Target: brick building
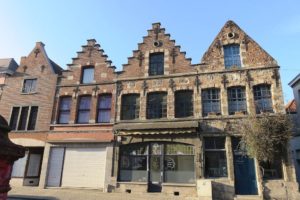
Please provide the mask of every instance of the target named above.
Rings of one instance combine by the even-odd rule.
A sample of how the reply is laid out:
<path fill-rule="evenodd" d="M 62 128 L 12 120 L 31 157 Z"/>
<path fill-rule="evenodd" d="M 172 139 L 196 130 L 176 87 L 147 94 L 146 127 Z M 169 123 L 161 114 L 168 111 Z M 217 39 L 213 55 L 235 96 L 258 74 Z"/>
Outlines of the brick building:
<path fill-rule="evenodd" d="M 107 58 L 100 46 L 95 40 L 88 40 L 86 45 L 82 45 L 82 51 L 76 53 L 79 54 L 62 74 L 57 85 L 55 100 L 52 119 L 45 149 L 47 159 L 44 159 L 45 166 L 42 170 L 43 182 L 39 187 L 64 187 L 97 188 L 106 189 L 111 173 L 111 169 L 113 145 L 113 135 L 112 128 L 114 120 L 115 100 L 115 85 L 114 81 L 115 75 L 115 68 Z"/>
<path fill-rule="evenodd" d="M 284 108 L 281 84 L 277 62 L 250 37 L 233 22 L 228 21 L 217 36 L 203 56 L 200 64 L 192 65 L 190 61 L 165 31 L 158 23 L 153 24 L 152 28 L 139 44 L 138 48 L 128 60 L 128 64 L 123 66 L 123 71 L 118 74 L 117 83 L 119 87 L 117 105 L 117 119 L 114 128 L 119 144 L 116 150 L 115 173 L 119 192 L 161 192 L 173 195 L 190 196 L 192 195 L 209 199 L 232 199 L 237 195 L 257 195 L 258 199 L 262 197 L 263 190 L 266 196 L 286 199 L 286 195 L 294 196 L 297 186 L 294 169 L 289 161 L 284 163 L 280 160 L 276 160 L 272 163 L 261 163 L 264 168 L 264 174 L 260 169 L 257 161 L 243 156 L 237 147 L 239 137 L 232 132 L 231 126 L 247 115 L 267 112 L 275 114 L 285 112 Z"/>
<path fill-rule="evenodd" d="M 40 172 L 44 149 L 45 144 L 51 121 L 54 98 L 58 75 L 60 74 L 62 69 L 50 59 L 48 57 L 44 48 L 44 44 L 40 42 L 37 42 L 34 48 L 27 57 L 21 57 L 20 65 L 14 73 L 6 78 L 3 92 L 0 104 L 0 113 L 7 119 L 12 130 L 9 135 L 14 143 L 25 146 L 27 150 L 25 157 L 19 160 L 15 163 L 12 175 L 12 185 L 36 186 L 39 185 Z"/>
<path fill-rule="evenodd" d="M 289 159 L 284 162 L 278 159 L 271 163 L 261 163 L 265 170 L 261 171 L 257 161 L 243 156 L 237 147 L 240 137 L 231 131 L 234 124 L 248 115 L 268 112 L 274 115 L 285 112 L 278 63 L 250 37 L 233 22 L 228 20 L 203 56 L 199 64 L 191 64 L 191 61 L 159 23 L 154 23 L 152 27 L 124 66 L 122 71 L 117 72 L 95 40 L 89 40 L 66 70 L 60 70 L 45 54 L 43 46 L 40 42 L 27 58 L 22 58 L 20 66 L 15 74 L 9 78 L 0 103 L 0 111 L 14 129 L 10 136 L 17 143 L 29 148 L 28 154 L 41 161 L 38 181 L 30 179 L 28 184 L 26 177 L 21 179 L 24 185 L 38 185 L 42 187 L 77 187 L 98 188 L 123 192 L 160 192 L 171 195 L 199 197 L 201 199 L 239 199 L 241 195 L 254 195 L 253 199 L 260 199 L 264 196 L 275 198 L 295 198 L 297 187 L 294 168 Z M 14 173 L 27 174 L 31 159 L 27 159 L 26 169 L 21 170 L 26 158 L 16 164 Z M 22 93 L 43 84 L 46 89 L 36 92 Z M 21 123 L 22 117 L 27 108 L 28 122 Z M 38 119 L 32 130 L 31 115 Z M 29 89 L 25 86 L 28 78 Z M 27 128 L 19 130 L 23 125 Z"/>
<path fill-rule="evenodd" d="M 8 77 L 12 75 L 16 70 L 18 67 L 18 65 L 13 58 L 9 58 L 7 59 L 0 59 L 0 99 L 1 101 L 1 97 L 5 84 L 6 77 Z"/>

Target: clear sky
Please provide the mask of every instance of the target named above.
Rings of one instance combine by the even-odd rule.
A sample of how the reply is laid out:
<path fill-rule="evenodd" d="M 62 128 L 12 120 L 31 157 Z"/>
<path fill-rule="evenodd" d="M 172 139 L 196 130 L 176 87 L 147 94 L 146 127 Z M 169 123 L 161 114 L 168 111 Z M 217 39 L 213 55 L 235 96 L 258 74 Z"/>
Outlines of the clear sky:
<path fill-rule="evenodd" d="M 300 0 L 294 0 L 208 0 L 204 1 L 198 0 L 94 0 L 0 0 L 0 58 L 13 57 L 19 63 L 21 56 L 27 56 L 34 46 L 36 41 L 41 41 L 46 44 L 47 55 L 65 69 L 67 64 L 71 62 L 71 58 L 76 56 L 76 52 L 81 50 L 81 45 L 86 44 L 86 39 L 96 39 L 119 71 L 127 61 L 127 57 L 132 56 L 132 50 L 137 49 L 137 43 L 142 42 L 142 36 L 147 35 L 147 30 L 151 28 L 151 23 L 160 22 L 167 32 L 171 34 L 171 38 L 176 40 L 177 45 L 181 45 L 183 51 L 187 51 L 187 57 L 192 58 L 192 63 L 199 63 L 202 56 L 226 21 L 230 19 L 234 21 L 276 59 L 281 67 L 281 73 L 285 102 L 293 98 L 292 91 L 288 84 L 300 71 Z"/>

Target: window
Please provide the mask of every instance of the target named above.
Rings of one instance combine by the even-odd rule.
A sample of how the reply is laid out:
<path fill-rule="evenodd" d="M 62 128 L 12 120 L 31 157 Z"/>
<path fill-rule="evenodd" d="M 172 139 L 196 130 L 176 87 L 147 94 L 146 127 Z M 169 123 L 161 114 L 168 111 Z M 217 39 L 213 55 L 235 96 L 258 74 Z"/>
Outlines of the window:
<path fill-rule="evenodd" d="M 243 87 L 233 87 L 228 89 L 228 95 L 229 113 L 231 115 L 237 113 L 235 112 L 239 112 L 246 113 L 247 112 L 246 99 L 245 92 L 245 88 Z"/>
<path fill-rule="evenodd" d="M 68 96 L 69 97 L 61 97 L 60 100 L 59 108 L 58 119 L 58 123 L 61 124 L 65 124 L 69 123 L 70 112 L 71 106 L 71 102 L 72 98 Z"/>
<path fill-rule="evenodd" d="M 25 79 L 23 84 L 22 93 L 31 93 L 36 91 L 36 85 L 37 79 Z"/>
<path fill-rule="evenodd" d="M 175 118 L 179 118 L 193 116 L 193 91 L 176 91 L 175 94 Z"/>
<path fill-rule="evenodd" d="M 206 116 L 211 113 L 214 114 L 221 114 L 220 103 L 220 90 L 216 88 L 212 88 L 208 89 L 203 89 L 202 92 L 202 104 L 203 116 Z"/>
<path fill-rule="evenodd" d="M 206 137 L 208 138 L 204 138 L 205 148 L 205 175 L 207 178 L 214 177 L 227 177 L 227 162 L 226 158 L 225 141 L 225 137 Z"/>
<path fill-rule="evenodd" d="M 150 119 L 164 118 L 167 117 L 167 93 L 165 92 L 162 92 L 158 93 L 150 93 L 148 94 L 147 103 L 147 118 Z"/>
<path fill-rule="evenodd" d="M 264 179 L 281 179 L 283 178 L 282 169 L 282 161 L 278 159 L 275 158 L 273 162 L 267 161 L 261 162 L 260 165 L 262 169 L 263 180 Z"/>
<path fill-rule="evenodd" d="M 232 44 L 224 46 L 224 58 L 225 68 L 227 69 L 233 67 L 241 67 L 240 50 L 240 46 L 237 44 Z"/>
<path fill-rule="evenodd" d="M 259 85 L 253 87 L 254 97 L 255 105 L 256 109 L 256 113 L 258 114 L 262 112 L 273 112 L 271 95 L 270 86 L 271 85 Z"/>
<path fill-rule="evenodd" d="M 162 53 L 152 53 L 154 54 L 150 54 L 150 60 L 149 64 L 150 62 L 149 69 L 149 76 L 156 75 L 163 75 L 164 73 L 164 54 Z"/>
<path fill-rule="evenodd" d="M 129 94 L 127 95 L 123 95 L 122 98 L 121 116 L 121 119 L 124 120 L 128 120 L 137 119 L 139 118 L 140 102 L 140 95 L 138 94 Z"/>
<path fill-rule="evenodd" d="M 37 121 L 38 107 L 36 106 L 25 106 L 21 107 L 13 107 L 11 116 L 10 121 L 10 123 L 9 123 L 12 130 L 35 130 L 36 122 Z"/>
<path fill-rule="evenodd" d="M 85 84 L 90 83 L 92 83 L 94 79 L 94 67 L 92 66 L 86 66 L 82 68 L 82 72 L 81 83 Z"/>
<path fill-rule="evenodd" d="M 91 97 L 89 96 L 82 96 L 79 98 L 79 102 L 77 116 L 77 123 L 89 123 L 90 111 Z"/>
<path fill-rule="evenodd" d="M 105 94 L 103 95 L 99 95 L 98 104 L 97 122 L 100 123 L 108 123 L 110 122 L 111 114 L 111 102 L 112 98 L 111 94 Z"/>

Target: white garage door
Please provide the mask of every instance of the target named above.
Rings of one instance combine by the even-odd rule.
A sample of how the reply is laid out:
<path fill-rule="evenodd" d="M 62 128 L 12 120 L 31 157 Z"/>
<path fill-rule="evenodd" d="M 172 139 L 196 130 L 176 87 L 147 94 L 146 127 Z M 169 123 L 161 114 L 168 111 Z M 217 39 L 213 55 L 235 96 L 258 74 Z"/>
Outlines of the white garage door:
<path fill-rule="evenodd" d="M 59 187 L 61 182 L 61 177 L 63 165 L 64 153 L 65 149 L 62 147 L 52 147 L 50 151 L 50 155 L 49 162 L 47 182 L 47 187 Z"/>
<path fill-rule="evenodd" d="M 105 175 L 106 153 L 106 148 L 66 148 L 65 155 L 62 180 L 62 187 L 76 187 L 97 188 L 103 188 L 104 186 Z"/>

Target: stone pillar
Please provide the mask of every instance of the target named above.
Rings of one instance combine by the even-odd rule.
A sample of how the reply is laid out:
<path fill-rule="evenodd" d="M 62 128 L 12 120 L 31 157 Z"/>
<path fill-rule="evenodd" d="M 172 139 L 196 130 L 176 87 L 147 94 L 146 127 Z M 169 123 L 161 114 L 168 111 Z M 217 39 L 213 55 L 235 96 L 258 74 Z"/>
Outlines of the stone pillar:
<path fill-rule="evenodd" d="M 11 188 L 9 184 L 11 178 L 11 174 L 14 162 L 16 160 L 22 157 L 24 157 L 25 153 L 25 148 L 19 145 L 17 145 L 11 142 L 8 137 L 8 133 L 10 129 L 6 120 L 0 115 L 0 168 L 0 200 L 6 200 L 7 198 L 7 193 Z"/>
<path fill-rule="evenodd" d="M 250 85 L 249 87 L 249 84 L 246 84 L 245 91 L 246 89 L 246 99 L 248 114 L 255 114 L 256 112 L 255 104 L 254 99 L 252 86 Z"/>
<path fill-rule="evenodd" d="M 50 152 L 51 146 L 49 143 L 46 143 L 44 149 L 43 158 L 41 166 L 41 170 L 40 175 L 39 185 L 38 187 L 43 189 L 44 188 L 46 187 L 47 172 L 48 166 L 48 161 L 50 156 Z"/>
<path fill-rule="evenodd" d="M 175 104 L 174 106 L 175 100 L 175 94 L 171 88 L 169 88 L 167 94 L 167 118 L 170 119 L 174 119 L 175 117 Z"/>
<path fill-rule="evenodd" d="M 146 118 L 146 110 L 147 104 L 146 106 L 147 102 L 147 95 L 146 91 L 144 95 L 144 92 L 141 92 L 140 95 L 140 117 L 139 115 L 140 120 L 145 120 Z"/>
<path fill-rule="evenodd" d="M 71 105 L 71 109 L 70 114 L 69 124 L 74 124 L 76 119 L 77 108 L 77 104 L 78 100 L 79 97 L 77 96 L 76 98 L 72 97 Z"/>
<path fill-rule="evenodd" d="M 194 114 L 195 118 L 199 118 L 202 117 L 202 103 L 201 92 L 201 88 L 199 88 L 199 92 L 197 91 L 197 87 L 195 87 L 194 90 Z"/>
<path fill-rule="evenodd" d="M 227 89 L 224 85 L 223 87 L 221 87 L 220 95 L 221 103 L 221 109 L 222 115 L 226 116 L 227 114 L 228 116 L 228 100 L 227 93 Z"/>
<path fill-rule="evenodd" d="M 227 164 L 228 177 L 230 181 L 234 181 L 235 177 L 234 176 L 234 161 L 233 156 L 232 145 L 231 136 L 226 136 L 226 144 L 225 142 L 226 146 L 225 145 L 226 150 Z"/>

